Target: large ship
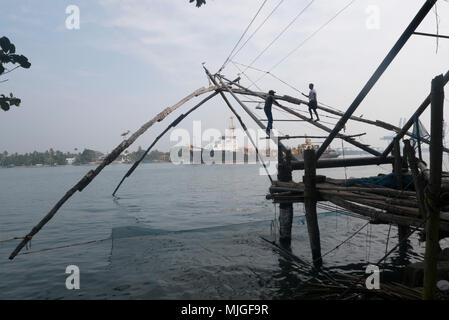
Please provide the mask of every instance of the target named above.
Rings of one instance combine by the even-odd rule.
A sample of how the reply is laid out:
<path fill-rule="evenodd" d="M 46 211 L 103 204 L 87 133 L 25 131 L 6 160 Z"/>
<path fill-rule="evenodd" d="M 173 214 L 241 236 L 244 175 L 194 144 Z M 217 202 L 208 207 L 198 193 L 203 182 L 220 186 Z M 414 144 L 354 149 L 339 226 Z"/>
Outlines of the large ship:
<path fill-rule="evenodd" d="M 293 148 L 292 153 L 297 159 L 302 160 L 303 160 L 303 156 L 304 150 L 312 149 L 316 151 L 319 149 L 319 145 L 313 143 L 310 138 L 306 138 L 304 144 L 300 144 L 297 148 Z M 322 159 L 325 158 L 338 158 L 340 154 L 335 150 L 330 147 L 328 147 L 323 153 L 321 157 Z"/>
<path fill-rule="evenodd" d="M 202 148 L 193 146 L 190 146 L 190 163 L 195 164 L 202 164 L 206 163 L 211 164 L 223 164 L 242 163 L 246 163 L 250 161 L 251 155 L 255 155 L 253 148 L 245 146 L 246 147 L 238 147 L 237 138 L 235 134 L 235 130 L 234 117 L 230 117 L 230 125 L 225 135 L 222 136 L 218 139 Z"/>

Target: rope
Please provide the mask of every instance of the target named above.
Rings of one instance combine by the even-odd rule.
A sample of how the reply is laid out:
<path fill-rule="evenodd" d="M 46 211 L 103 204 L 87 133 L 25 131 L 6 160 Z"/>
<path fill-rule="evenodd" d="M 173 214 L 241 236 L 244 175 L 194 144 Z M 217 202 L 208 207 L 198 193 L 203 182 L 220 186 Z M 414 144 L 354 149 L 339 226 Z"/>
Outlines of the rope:
<path fill-rule="evenodd" d="M 282 253 L 286 255 L 293 260 L 294 263 L 297 262 L 310 267 L 314 270 L 322 274 L 329 280 L 337 285 L 340 285 L 331 275 L 322 268 L 317 268 L 310 263 L 306 261 L 302 260 L 287 250 L 278 245 L 275 241 L 271 241 L 267 239 L 262 236 L 260 236 L 261 239 L 267 242 L 272 245 L 276 248 Z"/>
<path fill-rule="evenodd" d="M 239 69 L 239 74 L 237 75 L 243 74 L 251 83 L 251 84 L 255 86 L 258 90 L 263 91 L 247 74 L 242 70 L 238 67 L 234 61 L 231 61 L 234 66 L 238 71 Z"/>
<path fill-rule="evenodd" d="M 298 19 L 315 1 L 316 0 L 312 0 L 297 14 L 293 20 L 289 22 L 287 26 L 275 37 L 276 38 L 258 54 L 249 65 L 252 66 L 268 49 L 285 33 Z"/>
<path fill-rule="evenodd" d="M 102 242 L 111 239 L 112 241 L 112 237 L 108 237 L 108 238 L 97 240 L 93 240 L 85 242 L 71 244 L 69 245 L 60 246 L 51 248 L 47 248 L 35 251 L 30 251 L 18 253 L 18 255 L 24 255 L 37 253 L 46 251 L 50 251 L 59 249 L 77 246 L 89 244 L 93 243 Z"/>
<path fill-rule="evenodd" d="M 387 257 L 391 255 L 394 251 L 404 243 L 418 230 L 427 222 L 428 217 L 426 217 L 419 225 L 419 226 L 412 230 L 401 240 L 389 251 L 385 253 L 383 257 L 377 261 L 378 262 L 373 265 L 379 266 L 379 264 L 385 261 Z M 363 274 L 353 285 L 347 288 L 347 289 L 340 295 L 343 296 L 362 281 L 362 280 L 366 279 L 365 278 Z M 392 198 L 392 199 L 399 197 L 399 195 L 404 192 L 411 183 L 411 181 L 404 189 L 401 193 Z"/>
<path fill-rule="evenodd" d="M 440 17 L 439 18 L 437 3 L 435 3 L 434 9 L 435 13 L 436 25 L 436 36 L 437 34 L 436 41 L 436 54 L 438 53 L 439 45 L 439 36 L 438 38 L 439 33 L 439 29 Z"/>
<path fill-rule="evenodd" d="M 274 73 L 257 68 L 246 65 L 245 64 L 234 61 L 232 61 L 234 65 L 236 64 L 259 72 L 267 74 L 271 76 L 275 79 L 292 89 L 297 92 L 301 94 L 305 94 L 301 91 L 296 87 L 277 76 Z M 339 112 L 344 113 L 343 111 L 320 101 L 319 104 L 334 110 L 335 111 Z M 257 87 L 260 91 L 261 90 L 254 81 L 251 81 L 253 85 Z M 336 118 L 334 119 L 338 119 L 340 118 Z M 240 68 L 237 69 L 241 70 Z"/>
<path fill-rule="evenodd" d="M 386 253 L 387 255 L 389 242 L 391 229 L 392 228 L 392 224 L 390 222 L 389 226 L 389 230 L 388 231 L 386 244 L 385 251 L 385 255 Z M 385 269 L 385 262 L 384 260 L 383 268 Z"/>
<path fill-rule="evenodd" d="M 277 67 L 303 46 L 311 39 L 315 36 L 323 29 L 328 25 L 334 20 L 343 12 L 355 2 L 357 0 L 353 0 L 350 2 L 341 9 L 333 16 L 310 35 L 304 40 L 295 48 L 291 51 L 284 57 L 278 62 L 270 68 L 269 73 Z M 263 75 L 258 79 L 257 78 L 256 83 L 260 81 L 265 75 Z"/>
<path fill-rule="evenodd" d="M 342 151 L 343 159 L 345 159 L 344 143 L 344 140 L 341 140 Z M 347 168 L 345 165 L 344 169 L 345 177 L 345 183 L 347 183 Z"/>
<path fill-rule="evenodd" d="M 21 240 L 26 238 L 24 237 L 15 237 L 13 238 L 12 238 L 4 240 L 0 240 L 0 243 L 8 242 L 10 241 L 17 240 Z"/>
<path fill-rule="evenodd" d="M 350 236 L 335 247 L 324 254 L 319 258 L 323 258 L 334 251 L 338 249 L 344 244 L 350 240 L 363 230 L 363 229 L 371 223 L 371 221 L 369 221 L 366 223 L 360 228 Z M 317 261 L 320 259 L 316 259 L 314 260 L 315 263 L 315 260 Z"/>
<path fill-rule="evenodd" d="M 248 38 L 243 44 L 234 54 L 230 59 L 231 60 L 235 58 L 235 57 L 246 45 L 260 29 L 266 22 L 274 13 L 278 8 L 284 1 L 285 0 L 281 0 L 270 13 L 265 19 L 256 29 Z"/>
<path fill-rule="evenodd" d="M 267 2 L 269 0 L 264 0 L 262 4 L 259 8 L 257 12 L 248 25 L 239 39 L 237 43 L 236 43 L 228 57 L 226 59 L 222 66 L 218 72 L 219 73 L 224 69 L 230 58 L 241 41 L 246 34 L 252 24 L 255 20 L 258 15 Z"/>

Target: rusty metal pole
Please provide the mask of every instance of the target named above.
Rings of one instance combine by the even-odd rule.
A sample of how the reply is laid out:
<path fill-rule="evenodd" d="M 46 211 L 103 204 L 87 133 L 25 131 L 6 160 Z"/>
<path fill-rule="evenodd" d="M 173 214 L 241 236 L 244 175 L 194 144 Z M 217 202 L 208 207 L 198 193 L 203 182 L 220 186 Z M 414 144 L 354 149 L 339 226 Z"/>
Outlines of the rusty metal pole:
<path fill-rule="evenodd" d="M 437 263 L 439 244 L 440 201 L 442 170 L 442 160 L 443 154 L 442 150 L 443 142 L 443 115 L 444 91 L 443 74 L 432 79 L 431 104 L 431 134 L 430 157 L 430 178 L 428 188 L 425 194 L 425 201 L 427 209 L 426 240 L 426 245 L 424 265 L 424 281 L 423 300 L 431 300 L 435 299 L 437 274 Z"/>

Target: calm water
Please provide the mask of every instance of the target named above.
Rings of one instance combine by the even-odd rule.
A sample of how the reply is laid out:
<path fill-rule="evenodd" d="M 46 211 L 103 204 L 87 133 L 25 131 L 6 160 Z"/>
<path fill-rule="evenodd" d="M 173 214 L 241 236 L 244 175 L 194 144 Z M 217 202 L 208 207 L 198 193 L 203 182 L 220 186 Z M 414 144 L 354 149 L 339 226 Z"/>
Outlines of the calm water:
<path fill-rule="evenodd" d="M 269 184 L 267 177 L 258 175 L 259 165 L 201 165 L 143 164 L 122 186 L 115 201 L 110 195 L 129 165 L 114 165 L 107 168 L 82 193 L 77 193 L 35 237 L 26 255 L 20 255 L 10 262 L 7 257 L 19 241 L 0 243 L 0 299 L 175 299 L 179 298 L 226 299 L 279 299 L 292 297 L 303 281 L 311 277 L 310 267 L 295 265 L 259 237 L 263 236 L 271 239 L 276 236 L 272 223 L 277 214 L 273 204 L 265 199 Z M 62 195 L 91 168 L 67 166 L 65 167 L 0 169 L 0 240 L 25 235 L 49 210 Z M 383 257 L 389 226 L 374 225 L 366 228 L 342 247 L 324 258 L 325 266 L 331 270 L 348 271 L 363 273 L 367 264 Z M 361 219 L 331 213 L 321 214 L 319 219 L 323 253 L 333 248 L 367 222 Z M 294 254 L 307 262 L 311 261 L 303 208 L 301 204 L 295 204 L 292 250 Z M 407 263 L 422 259 L 423 247 L 414 236 L 412 240 L 413 249 L 405 256 L 395 252 L 387 262 L 387 269 L 393 271 Z M 81 273 L 81 289 L 70 291 L 65 288 L 65 270 L 68 265 L 78 265 Z M 348 178 L 391 171 L 391 166 L 347 169 Z M 90 244 L 34 253 L 39 250 L 105 238 L 109 240 Z M 332 169 L 318 172 L 334 177 L 345 177 L 345 171 Z M 391 231 L 390 248 L 397 243 L 397 232 L 394 226 Z"/>

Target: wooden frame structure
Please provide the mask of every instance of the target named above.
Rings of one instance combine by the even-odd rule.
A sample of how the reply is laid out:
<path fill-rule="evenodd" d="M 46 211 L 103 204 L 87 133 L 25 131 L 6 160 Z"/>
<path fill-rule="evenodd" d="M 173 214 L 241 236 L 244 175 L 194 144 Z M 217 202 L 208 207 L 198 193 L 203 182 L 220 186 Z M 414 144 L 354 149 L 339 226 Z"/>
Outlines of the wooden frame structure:
<path fill-rule="evenodd" d="M 289 96 L 275 95 L 275 105 L 284 111 L 328 133 L 328 135 L 318 151 L 308 150 L 304 153 L 304 160 L 296 159 L 288 148 L 278 141 L 278 170 L 277 181 L 270 176 L 271 184 L 267 198 L 280 205 L 280 240 L 283 245 L 289 246 L 292 232 L 293 202 L 303 202 L 305 206 L 308 230 L 314 265 L 319 268 L 323 262 L 321 255 L 319 227 L 317 219 L 316 208 L 318 202 L 327 201 L 350 211 L 369 218 L 374 223 L 390 223 L 400 226 L 400 242 L 405 240 L 410 235 L 408 231 L 410 227 L 420 228 L 426 231 L 426 270 L 424 298 L 431 299 L 435 296 L 436 252 L 438 244 L 439 234 L 449 234 L 449 174 L 441 171 L 442 152 L 449 152 L 442 144 L 441 138 L 442 134 L 444 87 L 449 80 L 449 72 L 433 79 L 431 92 L 402 128 L 377 120 L 371 120 L 353 116 L 354 112 L 412 35 L 417 34 L 416 29 L 427 15 L 437 0 L 426 0 L 424 4 L 415 17 L 352 103 L 344 113 L 319 105 L 319 110 L 341 117 L 333 129 L 321 123 L 312 121 L 293 109 L 282 104 L 307 105 L 306 101 Z M 162 136 L 177 125 L 191 113 L 219 94 L 247 133 L 247 128 L 241 117 L 225 95 L 229 94 L 243 110 L 260 128 L 265 130 L 265 124 L 240 100 L 239 96 L 253 96 L 265 101 L 266 93 L 252 91 L 242 86 L 236 81 L 231 81 L 219 74 L 212 75 L 208 70 L 204 68 L 213 85 L 208 88 L 198 89 L 171 107 L 167 108 L 145 124 L 128 139 L 120 143 L 95 170 L 91 170 L 62 197 L 50 211 L 23 239 L 11 254 L 9 259 L 13 259 L 57 212 L 65 202 L 77 192 L 81 192 L 99 173 L 154 124 L 163 120 L 171 113 L 191 99 L 205 93 L 211 93 L 186 113 L 179 116 L 159 135 L 142 156 L 127 172 L 113 193 L 115 195 L 123 181 L 131 175 L 146 155 Z M 361 185 L 346 186 L 346 181 L 333 179 L 315 174 L 317 169 L 373 165 L 392 164 L 397 183 L 397 188 Z M 416 158 L 410 143 L 406 139 L 403 155 L 399 149 L 399 142 L 405 136 L 414 137 L 408 130 L 430 104 L 431 106 L 431 139 L 422 139 L 423 143 L 430 144 L 431 159 L 429 170 L 426 164 Z M 357 135 L 345 135 L 340 132 L 349 119 L 396 132 L 395 140 L 382 153 L 357 140 Z M 321 160 L 320 157 L 335 138 L 341 139 L 354 146 L 372 155 L 371 156 L 346 159 Z M 292 174 L 293 170 L 304 170 L 303 182 L 292 182 Z M 410 191 L 403 182 L 404 175 L 412 178 L 414 190 Z M 248 133 L 249 138 L 257 150 L 256 144 Z"/>

